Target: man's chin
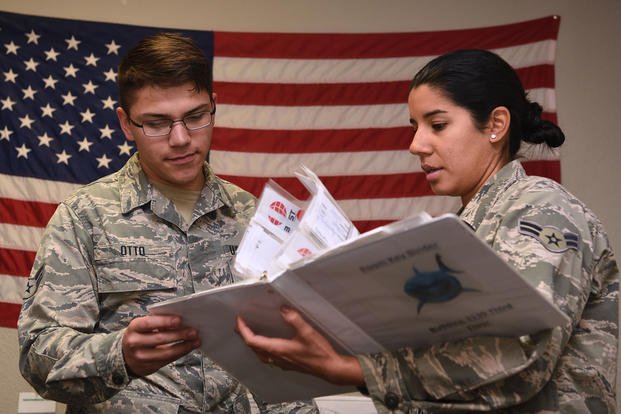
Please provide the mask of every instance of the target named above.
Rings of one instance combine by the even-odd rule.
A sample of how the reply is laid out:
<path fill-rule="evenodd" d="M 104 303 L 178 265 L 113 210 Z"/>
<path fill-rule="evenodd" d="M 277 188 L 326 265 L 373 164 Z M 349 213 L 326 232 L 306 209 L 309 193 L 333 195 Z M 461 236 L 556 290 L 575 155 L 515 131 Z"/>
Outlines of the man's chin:
<path fill-rule="evenodd" d="M 202 174 L 199 176 L 194 175 L 192 176 L 180 176 L 176 175 L 167 177 L 168 185 L 175 187 L 179 189 L 190 190 L 194 190 L 196 191 L 202 189 L 205 180 Z"/>

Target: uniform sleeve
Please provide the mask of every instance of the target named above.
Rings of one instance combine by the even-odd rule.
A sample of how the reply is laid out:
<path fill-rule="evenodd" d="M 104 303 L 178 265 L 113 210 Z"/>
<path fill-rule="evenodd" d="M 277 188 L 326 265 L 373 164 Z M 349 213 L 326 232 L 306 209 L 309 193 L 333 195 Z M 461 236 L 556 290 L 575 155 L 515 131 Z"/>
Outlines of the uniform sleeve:
<path fill-rule="evenodd" d="M 126 385 L 130 380 L 126 371 L 121 346 L 122 331 L 106 333 L 94 333 L 99 317 L 99 311 L 92 264 L 91 238 L 78 218 L 64 203 L 60 205 L 45 230 L 26 289 L 24 301 L 18 323 L 18 335 L 20 350 L 20 372 L 41 396 L 63 402 L 95 403 L 109 398 Z"/>
<path fill-rule="evenodd" d="M 556 205 L 549 207 L 515 209 L 490 219 L 496 222 L 494 231 L 483 235 L 496 251 L 564 312 L 570 317 L 572 323 L 533 335 L 518 338 L 474 337 L 450 343 L 437 344 L 425 349 L 403 349 L 395 352 L 359 356 L 368 391 L 380 410 L 399 408 L 405 410 L 414 403 L 419 408 L 441 408 L 450 411 L 468 411 L 498 409 L 519 404 L 532 399 L 547 385 L 575 327 L 580 319 L 591 292 L 591 269 L 584 269 L 583 259 L 585 255 L 592 255 L 592 246 L 587 225 L 576 221 L 560 212 Z M 556 229 L 570 242 L 559 248 L 550 245 L 546 237 L 535 236 L 519 229 L 523 222 Z M 591 262 L 594 257 L 586 257 L 585 263 Z M 578 239 L 578 245 L 572 242 Z"/>
<path fill-rule="evenodd" d="M 549 380 L 556 359 L 560 354 L 562 331 L 558 328 L 533 337 L 509 338 L 475 337 L 449 343 L 438 344 L 424 349 L 402 349 L 398 351 L 373 355 L 362 355 L 358 357 L 361 364 L 370 396 L 380 405 L 391 410 L 399 408 L 404 410 L 414 402 L 418 408 L 450 408 L 461 411 L 483 411 L 516 405 L 529 399 L 539 391 Z"/>

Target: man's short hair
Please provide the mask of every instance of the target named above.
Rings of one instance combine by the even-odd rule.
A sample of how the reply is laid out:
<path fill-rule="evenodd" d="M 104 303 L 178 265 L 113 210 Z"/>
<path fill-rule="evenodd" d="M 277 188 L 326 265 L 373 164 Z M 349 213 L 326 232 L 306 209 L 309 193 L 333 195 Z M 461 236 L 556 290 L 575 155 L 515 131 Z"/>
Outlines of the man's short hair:
<path fill-rule="evenodd" d="M 121 107 L 128 113 L 134 96 L 134 92 L 145 86 L 170 87 L 178 86 L 187 83 L 192 83 L 197 92 L 205 90 L 211 95 L 212 89 L 212 76 L 208 59 L 203 51 L 191 38 L 178 33 L 167 33 L 163 32 L 146 37 L 128 51 L 120 63 L 118 73 L 118 82 Z"/>

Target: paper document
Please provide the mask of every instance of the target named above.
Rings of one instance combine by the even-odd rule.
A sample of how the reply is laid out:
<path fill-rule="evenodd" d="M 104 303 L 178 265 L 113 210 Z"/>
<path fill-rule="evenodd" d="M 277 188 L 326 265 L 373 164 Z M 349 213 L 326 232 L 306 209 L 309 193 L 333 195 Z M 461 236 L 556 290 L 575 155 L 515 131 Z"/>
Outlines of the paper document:
<path fill-rule="evenodd" d="M 311 195 L 310 199 L 305 201 L 297 199 L 272 180 L 268 181 L 259 200 L 256 212 L 250 223 L 238 248 L 233 268 L 237 275 L 245 279 L 257 279 L 264 275 L 271 279 L 293 262 L 312 255 L 350 239 L 357 237 L 359 233 L 353 224 L 343 212 L 317 176 L 303 164 L 295 174 Z"/>

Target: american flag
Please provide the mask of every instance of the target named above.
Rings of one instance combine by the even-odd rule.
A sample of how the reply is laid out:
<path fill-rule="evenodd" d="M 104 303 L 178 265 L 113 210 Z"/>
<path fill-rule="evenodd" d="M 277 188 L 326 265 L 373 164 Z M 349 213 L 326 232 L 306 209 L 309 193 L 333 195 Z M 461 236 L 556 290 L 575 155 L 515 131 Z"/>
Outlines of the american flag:
<path fill-rule="evenodd" d="M 214 84 L 218 105 L 210 162 L 217 174 L 258 195 L 269 177 L 273 178 L 297 197 L 305 198 L 305 191 L 292 173 L 302 163 L 316 172 L 361 232 L 423 210 L 436 214 L 457 209 L 458 203 L 454 198 L 433 196 L 425 181 L 416 158 L 407 152 L 411 136 L 407 106 L 408 85 L 415 72 L 436 55 L 459 48 L 483 48 L 495 51 L 516 68 L 531 98 L 542 104 L 546 118 L 556 120 L 554 77 L 554 58 L 560 19 L 554 15 L 530 21 L 484 28 L 404 33 L 250 33 L 178 30 L 194 38 L 212 60 Z M 122 134 L 114 110 L 118 103 L 116 72 L 121 56 L 143 36 L 166 29 L 39 17 L 0 12 L 0 227 L 0 326 L 15 327 L 25 284 L 44 228 L 59 202 L 78 186 L 118 170 L 135 150 Z M 558 154 L 535 154 L 533 159 L 523 162 L 528 172 L 561 181 Z"/>

